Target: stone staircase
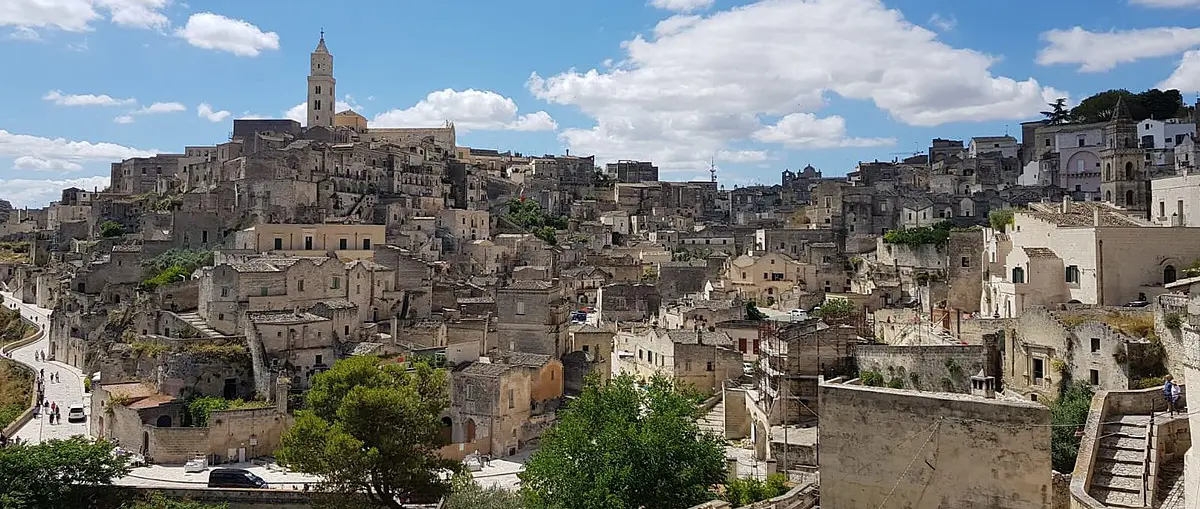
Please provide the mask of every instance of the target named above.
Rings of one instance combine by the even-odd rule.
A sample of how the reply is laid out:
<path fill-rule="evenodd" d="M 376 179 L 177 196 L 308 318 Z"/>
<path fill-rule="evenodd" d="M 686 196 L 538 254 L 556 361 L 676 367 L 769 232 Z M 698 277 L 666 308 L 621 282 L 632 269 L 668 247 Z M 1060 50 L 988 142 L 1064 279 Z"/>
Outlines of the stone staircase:
<path fill-rule="evenodd" d="M 188 313 L 178 313 L 176 316 L 183 321 L 198 331 L 202 337 L 219 337 L 224 335 L 209 326 L 204 319 L 194 312 Z"/>
<path fill-rule="evenodd" d="M 725 408 L 725 403 L 723 398 L 717 404 L 698 421 L 699 427 L 704 431 L 712 432 L 722 437 L 725 436 L 724 422 Z"/>
<path fill-rule="evenodd" d="M 1094 468 L 1094 473 L 1088 494 L 1107 507 L 1118 508 L 1135 508 L 1139 509 L 1147 507 L 1143 502 L 1143 476 L 1146 468 L 1145 461 L 1145 449 L 1147 445 L 1147 427 L 1149 423 L 1149 416 L 1115 415 L 1107 418 L 1102 427 Z"/>

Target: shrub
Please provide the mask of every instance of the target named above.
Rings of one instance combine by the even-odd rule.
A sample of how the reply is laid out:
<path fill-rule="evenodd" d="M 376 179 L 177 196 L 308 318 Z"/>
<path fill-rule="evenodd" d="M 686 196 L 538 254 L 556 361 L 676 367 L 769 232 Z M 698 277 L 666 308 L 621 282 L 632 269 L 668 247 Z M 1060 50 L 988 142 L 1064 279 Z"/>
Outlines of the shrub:
<path fill-rule="evenodd" d="M 868 386 L 881 387 L 885 385 L 884 378 L 880 373 L 872 371 L 864 371 L 860 373 L 859 377 L 862 384 Z"/>
<path fill-rule="evenodd" d="M 1164 316 L 1164 324 L 1168 329 L 1177 330 L 1181 328 L 1182 322 L 1182 318 L 1179 313 L 1170 313 Z"/>
<path fill-rule="evenodd" d="M 903 229 L 889 231 L 885 233 L 883 239 L 885 243 L 892 244 L 914 246 L 933 244 L 943 244 L 948 240 L 950 231 L 953 227 L 953 223 L 949 221 L 942 221 L 930 227 L 923 227 Z"/>
<path fill-rule="evenodd" d="M 1087 419 L 1094 393 L 1093 389 L 1088 383 L 1076 382 L 1066 387 L 1058 399 L 1050 405 L 1053 426 L 1051 430 L 1052 448 L 1052 463 L 1054 470 L 1061 472 L 1072 472 L 1075 465 L 1081 438 L 1074 435 L 1077 429 L 1082 428 Z"/>
<path fill-rule="evenodd" d="M 170 349 L 167 345 L 154 341 L 136 341 L 130 344 L 133 351 L 140 356 L 144 355 L 150 357 L 156 357 L 164 353 Z"/>
<path fill-rule="evenodd" d="M 779 496 L 787 492 L 785 474 L 776 473 L 770 475 L 765 481 L 754 478 L 739 478 L 727 483 L 723 499 L 739 507 Z"/>
<path fill-rule="evenodd" d="M 118 222 L 110 220 L 107 220 L 100 224 L 100 232 L 103 237 L 116 237 L 124 234 L 124 227 Z"/>
<path fill-rule="evenodd" d="M 1165 381 L 1163 377 L 1149 377 L 1139 379 L 1134 382 L 1133 387 L 1136 389 L 1146 389 L 1164 386 Z"/>
<path fill-rule="evenodd" d="M 998 231 L 1004 231 L 1008 225 L 1014 224 L 1014 210 L 1010 208 L 1006 208 L 1004 209 L 994 210 L 989 212 L 988 217 L 990 227 Z"/>

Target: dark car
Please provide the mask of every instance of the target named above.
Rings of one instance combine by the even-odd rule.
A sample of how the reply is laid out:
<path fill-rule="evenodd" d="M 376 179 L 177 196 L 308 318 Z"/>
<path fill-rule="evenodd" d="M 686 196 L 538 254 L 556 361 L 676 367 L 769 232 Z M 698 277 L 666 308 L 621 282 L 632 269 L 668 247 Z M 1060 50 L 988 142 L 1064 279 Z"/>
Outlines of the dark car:
<path fill-rule="evenodd" d="M 212 471 L 210 474 L 207 487 L 212 488 L 238 488 L 267 489 L 268 485 L 263 479 L 245 469 L 219 468 Z"/>
<path fill-rule="evenodd" d="M 1149 306 L 1150 305 L 1149 301 L 1139 300 L 1138 301 L 1134 301 L 1126 303 L 1123 307 L 1132 308 L 1140 308 Z"/>

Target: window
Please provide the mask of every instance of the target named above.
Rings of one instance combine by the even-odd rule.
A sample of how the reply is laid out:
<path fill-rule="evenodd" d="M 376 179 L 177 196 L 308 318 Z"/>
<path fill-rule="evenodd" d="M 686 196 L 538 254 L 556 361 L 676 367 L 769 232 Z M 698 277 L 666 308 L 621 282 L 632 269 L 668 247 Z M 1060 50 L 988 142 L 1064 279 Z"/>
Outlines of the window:
<path fill-rule="evenodd" d="M 208 243 L 208 232 L 209 231 L 206 230 L 202 231 L 202 242 L 204 243 Z"/>
<path fill-rule="evenodd" d="M 229 293 L 229 287 L 222 287 L 221 290 L 221 297 L 228 297 Z"/>
<path fill-rule="evenodd" d="M 1085 161 L 1081 159 L 1077 160 L 1076 169 L 1077 167 L 1077 172 L 1084 172 L 1085 170 Z"/>
<path fill-rule="evenodd" d="M 323 364 L 323 356 L 319 354 L 315 356 L 315 360 L 314 364 L 318 365 Z"/>
<path fill-rule="evenodd" d="M 315 88 L 315 92 L 316 94 L 320 94 L 321 92 L 321 88 L 318 84 Z"/>
<path fill-rule="evenodd" d="M 508 388 L 508 405 L 509 409 L 513 409 L 515 406 L 515 396 L 513 388 Z"/>
<path fill-rule="evenodd" d="M 1051 139 L 1047 138 L 1046 140 L 1045 138 L 1044 146 L 1046 147 L 1050 147 L 1051 145 Z"/>
<path fill-rule="evenodd" d="M 344 335 L 347 335 L 347 337 L 350 333 L 350 328 L 347 324 L 347 326 L 344 326 Z"/>
<path fill-rule="evenodd" d="M 369 239 L 363 239 L 362 244 L 362 249 L 365 250 L 370 250 L 371 248 L 371 240 Z"/>
<path fill-rule="evenodd" d="M 1084 147 L 1085 145 L 1085 138 L 1083 137 L 1079 137 L 1078 140 L 1078 147 Z"/>
<path fill-rule="evenodd" d="M 303 279 L 299 279 L 298 281 L 297 279 L 297 287 L 298 291 L 303 292 L 304 290 L 304 281 Z"/>
<path fill-rule="evenodd" d="M 319 111 L 321 108 L 321 102 L 320 100 L 316 100 L 315 103 L 315 109 Z"/>
<path fill-rule="evenodd" d="M 1099 381 L 1099 371 L 1092 368 L 1089 372 L 1090 383 L 1094 386 L 1098 386 L 1100 382 Z"/>
<path fill-rule="evenodd" d="M 342 250 L 347 250 L 348 248 L 348 240 L 343 238 L 339 240 L 339 249 Z"/>
<path fill-rule="evenodd" d="M 1074 265 L 1066 266 L 1065 273 L 1065 282 L 1073 284 L 1080 284 L 1080 272 L 1078 266 Z"/>
<path fill-rule="evenodd" d="M 1033 358 L 1032 361 L 1032 377 L 1035 383 L 1041 383 L 1041 381 L 1044 377 L 1044 360 L 1040 358 Z"/>
<path fill-rule="evenodd" d="M 1012 268 L 1012 283 L 1025 283 L 1025 273 L 1023 268 L 1019 267 Z"/>
<path fill-rule="evenodd" d="M 589 345 L 582 345 L 582 351 L 586 353 L 589 352 Z"/>
<path fill-rule="evenodd" d="M 339 289 L 340 287 L 340 278 L 338 277 L 333 277 L 331 280 L 331 284 L 330 288 L 333 289 Z"/>
<path fill-rule="evenodd" d="M 970 267 L 970 258 L 967 256 L 962 256 L 960 261 L 961 267 L 966 268 Z"/>
<path fill-rule="evenodd" d="M 283 239 L 278 237 L 277 236 L 274 240 L 274 249 L 277 250 L 282 250 L 283 248 Z"/>
<path fill-rule="evenodd" d="M 224 319 L 224 315 L 223 313 L 219 313 L 218 316 L 218 320 L 223 321 Z"/>
<path fill-rule="evenodd" d="M 260 290 L 260 295 L 263 296 L 267 296 L 268 294 L 268 288 L 266 287 L 261 287 Z"/>
<path fill-rule="evenodd" d="M 515 314 L 518 315 L 524 315 L 525 313 L 525 303 L 519 300 L 516 304 L 516 309 Z"/>
<path fill-rule="evenodd" d="M 644 360 L 644 354 L 643 350 L 639 349 L 638 352 L 638 356 L 639 360 Z"/>
<path fill-rule="evenodd" d="M 313 240 L 312 236 L 305 236 L 304 239 L 304 249 L 307 250 L 312 250 L 313 248 Z"/>
<path fill-rule="evenodd" d="M 706 371 L 710 372 L 714 371 L 714 366 L 712 361 L 708 361 L 706 364 Z"/>
<path fill-rule="evenodd" d="M 1092 353 L 1096 353 L 1100 351 L 1101 347 L 1101 339 L 1095 337 L 1090 339 L 1090 350 Z"/>
<path fill-rule="evenodd" d="M 647 361 L 652 364 L 653 364 L 654 360 L 654 355 L 653 351 L 647 351 Z"/>
<path fill-rule="evenodd" d="M 738 343 L 740 352 L 745 353 L 747 352 L 746 347 L 747 349 L 747 342 L 746 338 L 739 338 Z"/>

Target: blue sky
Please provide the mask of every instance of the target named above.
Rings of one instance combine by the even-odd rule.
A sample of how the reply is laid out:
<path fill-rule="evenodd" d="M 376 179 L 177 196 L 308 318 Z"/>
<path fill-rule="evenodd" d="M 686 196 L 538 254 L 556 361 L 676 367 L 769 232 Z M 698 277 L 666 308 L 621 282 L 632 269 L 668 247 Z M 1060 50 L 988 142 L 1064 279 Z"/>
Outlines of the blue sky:
<path fill-rule="evenodd" d="M 68 185 L 104 186 L 110 162 L 154 151 L 181 152 L 184 145 L 211 145 L 228 139 L 233 117 L 283 117 L 303 103 L 309 54 L 322 28 L 335 59 L 338 98 L 379 126 L 436 125 L 449 118 L 459 126 L 459 145 L 534 153 L 596 154 L 599 159 L 651 159 L 660 165 L 664 179 L 706 178 L 708 159 L 715 158 L 723 184 L 774 183 L 782 170 L 812 164 L 832 175 L 845 174 L 859 161 L 923 151 L 931 138 L 1019 133 L 1019 121 L 1033 119 L 1052 97 L 1080 99 L 1105 88 L 1178 87 L 1192 103 L 1200 84 L 1200 0 L 1016 0 L 997 10 L 992 4 L 943 0 L 683 0 L 359 1 L 352 10 L 304 0 L 277 2 L 145 0 L 5 0 L 0 8 L 0 56 L 8 75 L 0 99 L 0 196 L 19 206 L 42 206 Z"/>

